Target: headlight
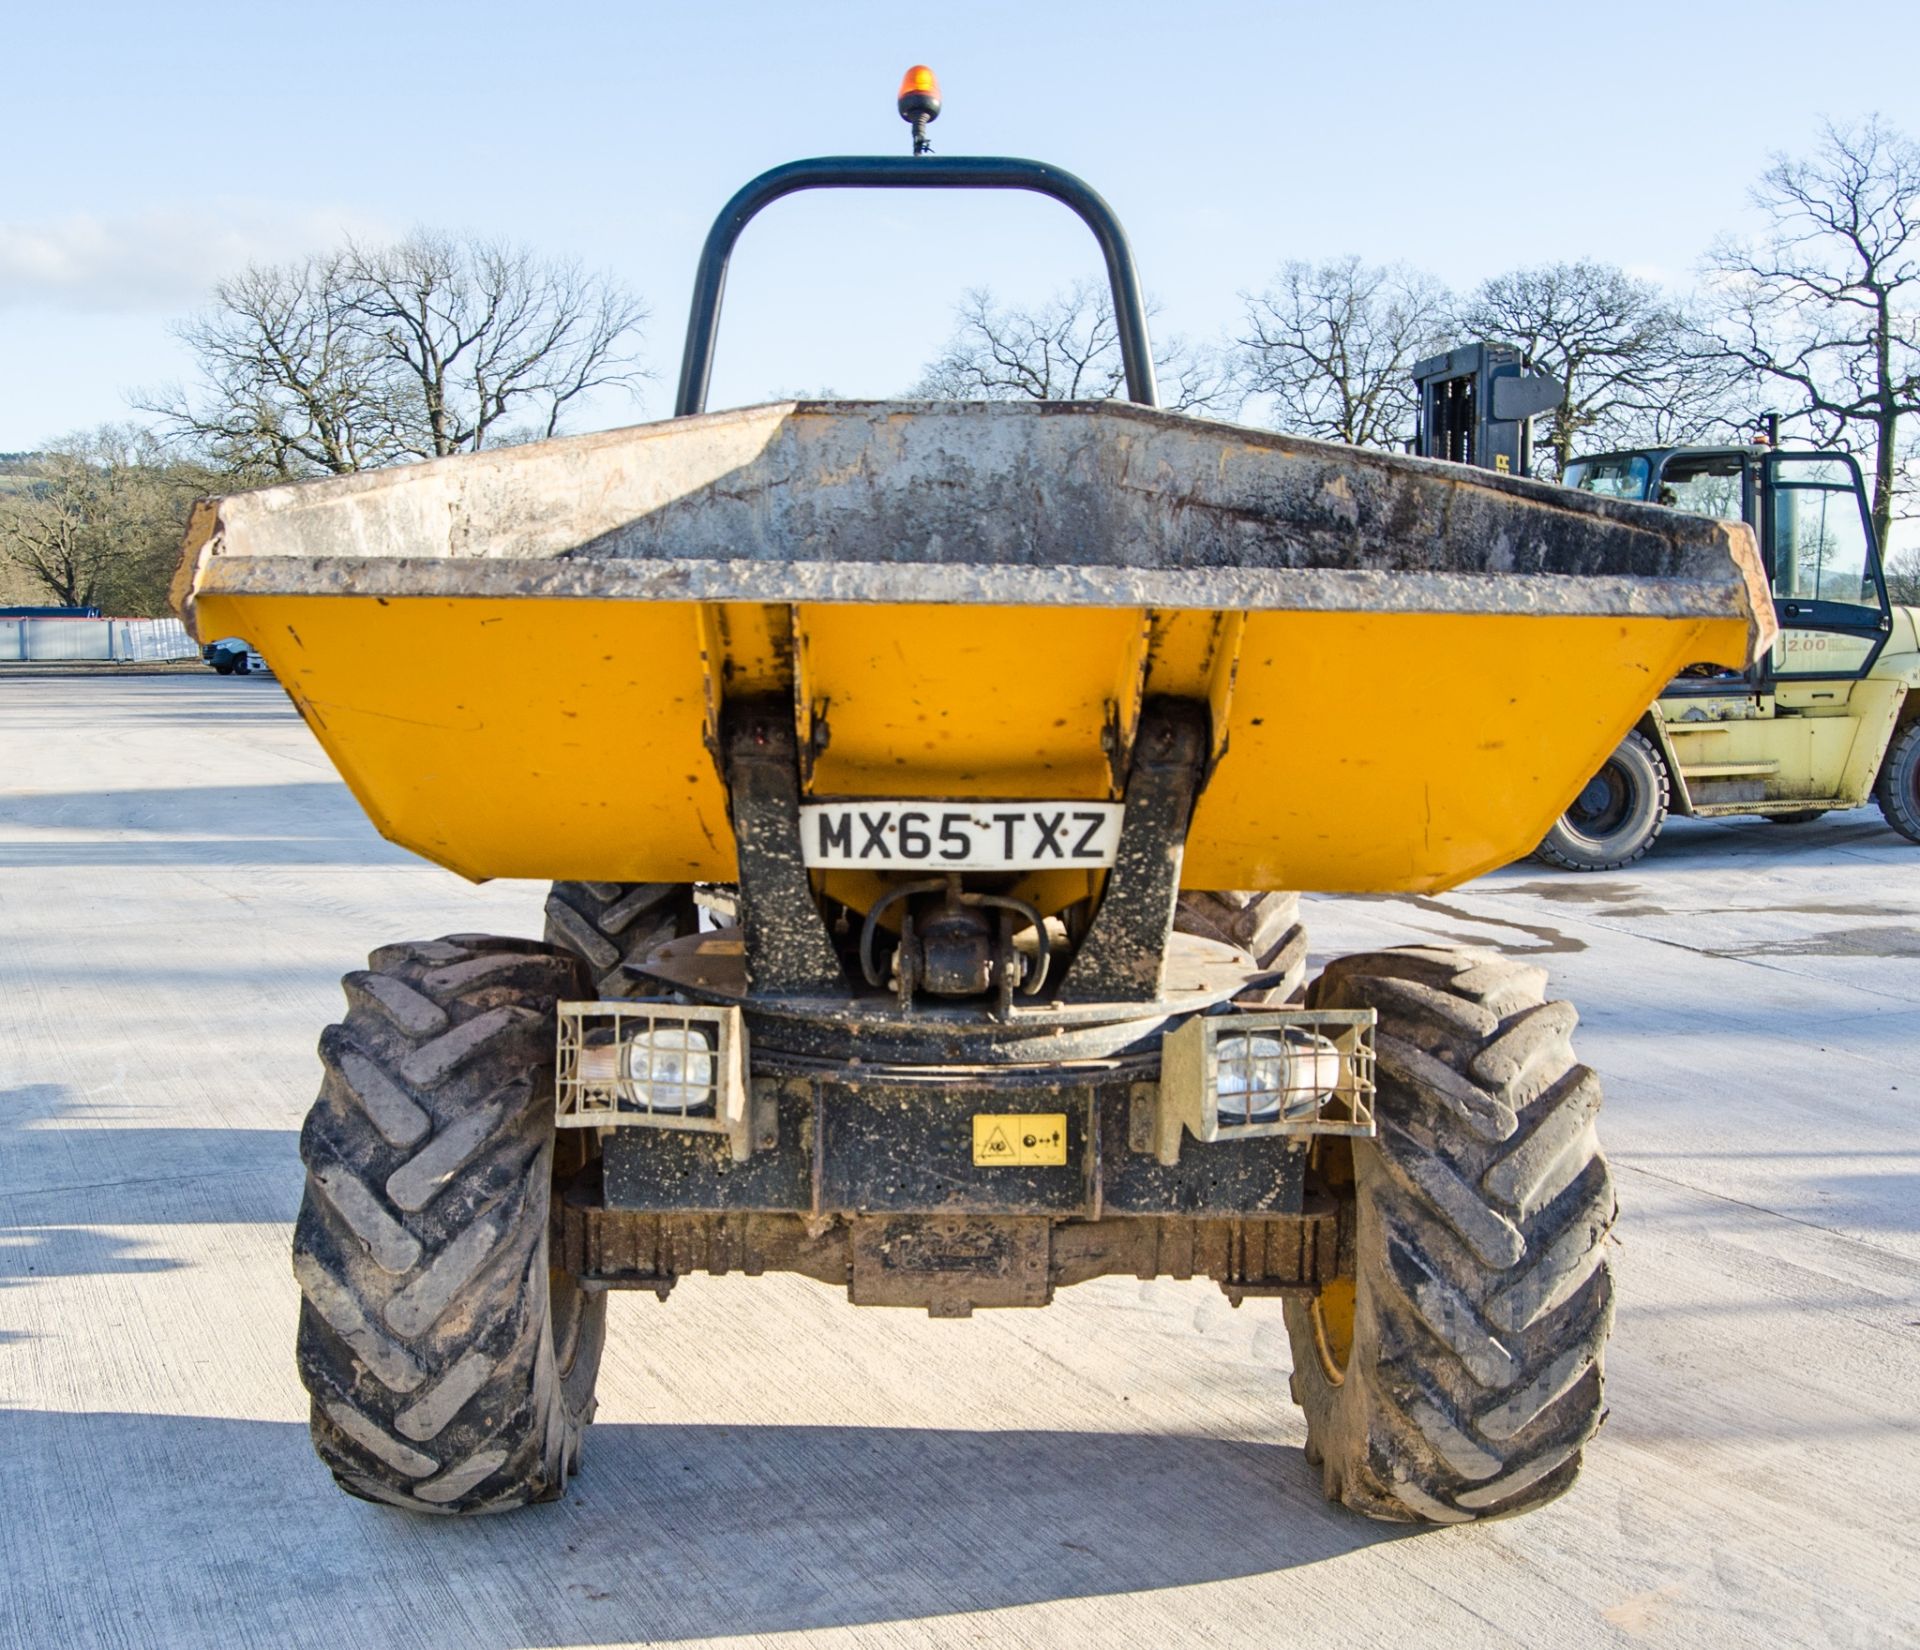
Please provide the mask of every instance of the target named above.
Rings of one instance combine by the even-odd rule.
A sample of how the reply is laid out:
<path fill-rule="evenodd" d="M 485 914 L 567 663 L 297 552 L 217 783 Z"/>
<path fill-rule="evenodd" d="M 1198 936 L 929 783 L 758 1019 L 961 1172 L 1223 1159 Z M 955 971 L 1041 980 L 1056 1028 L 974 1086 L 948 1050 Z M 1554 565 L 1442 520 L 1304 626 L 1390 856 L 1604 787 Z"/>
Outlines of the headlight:
<path fill-rule="evenodd" d="M 772 1146 L 777 1121 L 771 1106 L 756 1132 L 748 1100 L 746 1035 L 741 1009 L 640 999 L 621 1002 L 563 1002 L 557 1005 L 554 1100 L 556 1126 L 564 1128 L 643 1128 L 726 1135 L 736 1163 L 749 1160 L 757 1138 Z"/>
<path fill-rule="evenodd" d="M 1266 1009 L 1197 1014 L 1163 1036 L 1160 1083 L 1153 1101 L 1152 1149 L 1162 1165 L 1178 1164 L 1184 1135 L 1205 1144 L 1280 1136 L 1327 1134 L 1367 1138 L 1374 1136 L 1374 1010 L 1370 1009 Z M 1145 1132 L 1136 1121 L 1133 1140 Z"/>
<path fill-rule="evenodd" d="M 657 1025 L 638 1034 L 625 1046 L 623 1076 L 630 1085 L 639 1109 L 682 1114 L 712 1109 L 716 1095 L 714 1046 L 702 1030 L 693 1026 Z"/>
<path fill-rule="evenodd" d="M 1215 1042 L 1217 1111 L 1220 1122 L 1229 1126 L 1314 1117 L 1341 1084 L 1342 1061 L 1339 1049 L 1328 1037 L 1286 1027 L 1271 1034 L 1220 1035 Z"/>

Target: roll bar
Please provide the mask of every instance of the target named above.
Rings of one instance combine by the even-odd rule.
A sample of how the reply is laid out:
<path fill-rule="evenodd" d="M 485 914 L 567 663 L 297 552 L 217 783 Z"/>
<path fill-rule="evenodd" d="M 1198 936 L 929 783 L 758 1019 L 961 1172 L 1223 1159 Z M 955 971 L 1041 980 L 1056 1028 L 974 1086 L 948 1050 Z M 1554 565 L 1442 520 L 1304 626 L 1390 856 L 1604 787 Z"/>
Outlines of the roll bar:
<path fill-rule="evenodd" d="M 1108 272 L 1129 400 L 1153 408 L 1158 402 L 1144 300 L 1125 233 L 1109 205 L 1079 177 L 1043 162 L 1011 157 L 948 157 L 924 155 L 823 157 L 796 161 L 767 171 L 747 183 L 724 205 L 705 241 L 696 273 L 674 416 L 692 416 L 705 411 L 728 265 L 736 242 L 747 224 L 765 207 L 787 195 L 812 189 L 931 188 L 1016 189 L 1047 195 L 1069 207 L 1089 226 L 1100 246 Z"/>

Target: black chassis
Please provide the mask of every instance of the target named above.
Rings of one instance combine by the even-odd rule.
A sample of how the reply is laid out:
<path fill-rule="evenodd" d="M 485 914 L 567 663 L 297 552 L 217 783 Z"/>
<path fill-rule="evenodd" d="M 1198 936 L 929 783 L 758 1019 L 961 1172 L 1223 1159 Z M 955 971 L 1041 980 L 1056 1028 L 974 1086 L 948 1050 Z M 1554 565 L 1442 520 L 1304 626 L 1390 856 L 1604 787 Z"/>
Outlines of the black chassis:
<path fill-rule="evenodd" d="M 1351 1206 L 1320 1187 L 1314 1136 L 1183 1142 L 1175 1164 L 1154 1151 L 1160 1038 L 1197 1013 L 1231 1013 L 1233 997 L 1264 979 L 1240 952 L 1173 931 L 1182 844 L 1209 750 L 1206 707 L 1178 700 L 1149 700 L 1134 741 L 1121 842 L 1103 897 L 1042 1002 L 1008 1011 L 1004 1002 L 898 1001 L 892 992 L 861 985 L 844 924 L 832 924 L 813 893 L 800 851 L 801 764 L 788 701 L 745 701 L 728 707 L 719 741 L 739 850 L 739 928 L 678 940 L 638 967 L 653 988 L 692 1002 L 740 1007 L 748 1040 L 752 1153 L 738 1161 L 725 1135 L 653 1127 L 611 1128 L 563 1189 L 555 1238 L 564 1265 L 601 1285 L 667 1289 L 686 1271 L 793 1270 L 846 1285 L 856 1302 L 920 1305 L 939 1315 L 963 1315 L 978 1306 L 1044 1303 L 1058 1284 L 1110 1273 L 1215 1277 L 1232 1297 L 1309 1290 L 1349 1263 Z M 1065 1116 L 1066 1161 L 1058 1167 L 975 1163 L 972 1120 L 978 1113 Z"/>

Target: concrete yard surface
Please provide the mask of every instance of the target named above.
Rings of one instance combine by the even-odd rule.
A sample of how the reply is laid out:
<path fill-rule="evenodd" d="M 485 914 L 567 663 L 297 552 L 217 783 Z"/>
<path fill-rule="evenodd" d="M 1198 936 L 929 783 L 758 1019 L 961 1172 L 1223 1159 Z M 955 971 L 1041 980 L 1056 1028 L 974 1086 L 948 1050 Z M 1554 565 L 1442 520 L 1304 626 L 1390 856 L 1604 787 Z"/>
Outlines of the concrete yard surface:
<path fill-rule="evenodd" d="M 1538 958 L 1584 1015 L 1578 1048 L 1608 1085 L 1602 1126 L 1620 1188 L 1609 1418 L 1572 1493 L 1536 1514 L 1484 1526 L 1420 1531 L 1369 1523 L 1325 1503 L 1304 1461 L 1278 1301 L 1231 1309 L 1214 1285 L 1106 1281 L 1063 1292 L 1051 1308 L 949 1321 L 850 1306 L 833 1290 L 795 1278 L 689 1280 L 668 1299 L 618 1295 L 583 1471 L 565 1503 L 480 1521 L 421 1520 L 345 1498 L 312 1456 L 294 1361 L 289 1229 L 302 1187 L 296 1137 L 317 1080 L 316 1034 L 342 1010 L 336 981 L 381 941 L 463 931 L 538 933 L 542 886 L 469 886 L 379 840 L 271 680 L 67 674 L 0 678 L 0 1646 L 471 1650 L 636 1644 L 1079 1646 L 1904 1646 L 1920 1631 L 1920 854 L 1866 809 L 1798 827 L 1678 821 L 1648 859 L 1620 874 L 1580 878 L 1521 864 L 1441 898 L 1310 899 L 1315 958 L 1388 944 L 1462 941 Z"/>

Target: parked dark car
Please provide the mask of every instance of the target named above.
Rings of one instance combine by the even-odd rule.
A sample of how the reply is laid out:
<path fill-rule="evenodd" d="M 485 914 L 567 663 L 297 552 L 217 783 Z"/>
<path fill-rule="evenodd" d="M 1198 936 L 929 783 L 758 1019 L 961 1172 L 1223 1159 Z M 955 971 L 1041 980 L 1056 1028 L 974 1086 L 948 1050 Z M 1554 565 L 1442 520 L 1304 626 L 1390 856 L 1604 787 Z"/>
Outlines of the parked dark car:
<path fill-rule="evenodd" d="M 266 671 L 265 663 L 244 638 L 230 637 L 216 640 L 205 645 L 202 650 L 203 659 L 222 675 L 242 675 Z"/>

